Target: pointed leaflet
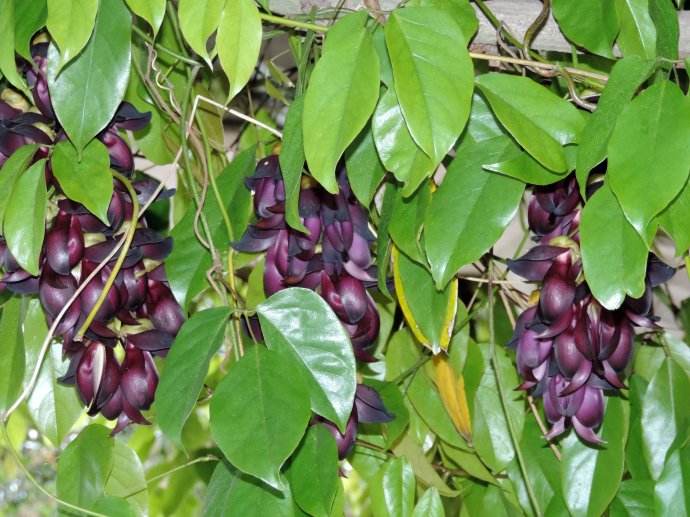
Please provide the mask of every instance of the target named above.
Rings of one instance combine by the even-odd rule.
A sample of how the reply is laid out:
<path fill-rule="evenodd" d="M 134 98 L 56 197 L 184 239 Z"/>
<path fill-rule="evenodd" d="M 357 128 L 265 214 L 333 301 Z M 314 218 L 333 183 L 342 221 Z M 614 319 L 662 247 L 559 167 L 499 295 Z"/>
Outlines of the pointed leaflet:
<path fill-rule="evenodd" d="M 216 44 L 221 65 L 227 77 L 230 84 L 228 99 L 232 99 L 244 86 L 250 79 L 259 56 L 262 38 L 262 26 L 257 7 L 254 0 L 233 0 L 225 3 L 218 28 Z"/>
<path fill-rule="evenodd" d="M 318 414 L 334 422 L 344 431 L 353 406 L 356 386 L 356 365 L 349 337 L 340 321 L 327 304 L 319 295 L 310 290 L 302 288 L 290 288 L 278 292 L 257 307 L 257 311 L 267 345 L 271 349 L 287 354 L 295 360 L 297 369 L 303 370 L 309 386 L 309 397 L 312 409 Z"/>
<path fill-rule="evenodd" d="M 686 402 L 687 393 L 690 392 L 690 381 L 688 376 L 682 368 L 671 358 L 666 358 L 652 379 L 642 400 L 641 424 L 643 447 L 643 453 L 653 479 L 658 480 L 662 474 L 667 457 L 671 451 L 678 448 L 681 444 L 677 443 L 677 437 L 682 435 L 686 432 L 690 418 L 690 409 Z"/>
<path fill-rule="evenodd" d="M 443 504 L 437 489 L 433 487 L 431 487 L 424 492 L 417 502 L 411 517 L 444 517 L 445 515 Z"/>
<path fill-rule="evenodd" d="M 0 343 L 2 343 L 2 354 L 0 358 L 0 411 L 5 411 L 14 401 L 21 389 L 25 365 L 25 353 L 23 340 L 21 334 L 21 323 L 20 319 L 21 301 L 20 297 L 13 297 L 4 303 L 0 317 Z"/>
<path fill-rule="evenodd" d="M 472 427 L 467 399 L 465 389 L 464 379 L 462 373 L 458 374 L 454 371 L 450 364 L 447 356 L 439 354 L 433 358 L 433 363 L 435 374 L 435 382 L 446 409 L 457 429 L 467 442 L 471 442 Z"/>
<path fill-rule="evenodd" d="M 112 451 L 112 466 L 103 491 L 108 495 L 127 499 L 137 510 L 136 515 L 145 516 L 148 512 L 148 497 L 146 477 L 142 463 L 136 452 L 120 439 L 114 439 Z"/>
<path fill-rule="evenodd" d="M 36 277 L 39 273 L 39 260 L 45 232 L 45 219 L 47 199 L 47 193 L 45 181 L 45 160 L 41 160 L 35 163 L 19 176 L 15 183 L 4 213 L 3 228 L 8 248 L 21 267 Z"/>
<path fill-rule="evenodd" d="M 469 0 L 410 0 L 405 4 L 410 7 L 434 7 L 445 10 L 459 26 L 466 41 L 470 41 L 477 31 L 479 24 L 476 13 Z"/>
<path fill-rule="evenodd" d="M 485 164 L 482 166 L 485 170 L 511 177 L 527 184 L 536 185 L 550 185 L 563 179 L 563 176 L 547 169 L 531 156 L 527 153 L 522 151 L 515 145 L 510 145 L 506 151 L 506 159 L 497 163 Z"/>
<path fill-rule="evenodd" d="M 122 0 L 100 0 L 100 5 L 92 35 L 83 50 L 67 65 L 58 73 L 58 52 L 53 44 L 48 50 L 48 82 L 52 103 L 58 119 L 71 141 L 79 151 L 110 122 L 124 96 L 129 78 L 131 49 L 131 16 Z"/>
<path fill-rule="evenodd" d="M 411 259 L 427 268 L 427 263 L 420 241 L 425 217 L 432 197 L 430 181 L 422 185 L 408 198 L 403 197 L 402 189 L 392 185 L 388 188 L 396 191 L 390 222 L 388 226 L 388 233 L 397 247 L 401 251 Z"/>
<path fill-rule="evenodd" d="M 178 13 L 180 29 L 185 39 L 191 48 L 200 56 L 205 60 L 208 65 L 212 68 L 212 64 L 211 59 L 207 50 L 207 42 L 209 38 L 218 27 L 219 22 L 225 2 L 225 0 L 207 0 L 200 2 L 197 0 L 180 0 L 178 8 Z"/>
<path fill-rule="evenodd" d="M 217 387 L 210 404 L 210 424 L 212 436 L 228 460 L 241 471 L 258 478 L 279 491 L 284 485 L 280 472 L 281 467 L 300 442 L 310 417 L 309 393 L 306 381 L 301 372 L 287 368 L 282 354 L 257 345 L 245 351 L 245 355 L 233 366 Z"/>
<path fill-rule="evenodd" d="M 677 60 L 679 47 L 679 20 L 678 13 L 673 3 L 665 0 L 649 0 L 649 13 L 656 29 L 656 53 L 658 57 L 670 60 Z M 663 65 L 669 69 L 672 65 L 669 62 Z"/>
<path fill-rule="evenodd" d="M 386 172 L 377 152 L 374 140 L 372 127 L 368 125 L 354 141 L 345 153 L 347 176 L 352 190 L 357 199 L 366 207 L 370 205 Z"/>
<path fill-rule="evenodd" d="M 483 170 L 482 164 L 499 162 L 511 145 L 509 137 L 500 137 L 476 143 L 470 135 L 465 135 L 441 185 L 434 195 L 426 217 L 424 234 L 426 251 L 437 288 L 445 286 L 461 267 L 478 259 L 496 242 L 516 213 L 524 190 L 524 184 L 514 179 Z M 449 224 L 453 225 L 453 232 L 448 232 Z"/>
<path fill-rule="evenodd" d="M 498 73 L 490 73 L 477 76 L 476 84 L 488 101 L 495 115 L 516 140 L 536 159 L 546 167 L 555 172 L 564 172 L 569 168 L 562 145 L 577 142 L 578 135 L 585 124 L 585 118 L 574 106 L 534 80 L 524 77 Z"/>
<path fill-rule="evenodd" d="M 99 4 L 98 0 L 47 0 L 47 29 L 60 52 L 57 65 L 58 70 L 77 56 L 87 43 L 93 31 Z"/>
<path fill-rule="evenodd" d="M 166 6 L 166 0 L 126 0 L 128 6 L 136 15 L 144 19 L 151 27 L 155 37 L 164 19 Z"/>
<path fill-rule="evenodd" d="M 4 219 L 5 210 L 10 198 L 16 180 L 27 168 L 34 156 L 38 148 L 37 144 L 27 144 L 14 151 L 5 162 L 0 169 L 0 228 Z"/>
<path fill-rule="evenodd" d="M 76 391 L 73 387 L 60 384 L 57 379 L 64 374 L 68 365 L 62 358 L 62 352 L 59 346 L 52 346 L 48 352 L 42 366 L 35 386 L 27 402 L 27 408 L 37 428 L 55 447 L 59 447 L 65 437 L 83 410 L 83 406 L 78 399 Z M 39 299 L 32 299 L 29 304 L 24 321 L 24 330 L 23 334 L 26 357 L 26 370 L 30 375 L 37 363 L 39 352 L 48 330 Z"/>
<path fill-rule="evenodd" d="M 607 182 L 587 201 L 581 215 L 580 233 L 582 258 L 584 274 L 592 293 L 603 306 L 610 310 L 616 310 L 623 302 L 627 294 L 636 299 L 644 293 L 647 258 L 647 247 L 625 217 Z"/>
<path fill-rule="evenodd" d="M 649 0 L 615 0 L 615 7 L 620 23 L 620 31 L 617 42 L 624 56 L 634 55 L 649 59 L 656 59 L 656 47 L 657 31 L 649 12 Z"/>
<path fill-rule="evenodd" d="M 166 358 L 166 362 L 156 393 L 155 405 L 158 417 L 157 422 L 164 434 L 181 448 L 182 429 L 196 402 L 206 376 L 211 358 L 217 351 L 223 341 L 225 328 L 230 312 L 227 307 L 218 307 L 197 312 L 183 324 Z"/>
<path fill-rule="evenodd" d="M 397 517 L 410 517 L 413 511 L 415 495 L 415 475 L 411 465 L 405 458 L 399 457 L 387 461 L 380 469 L 369 488 L 371 499 L 371 509 L 374 517 L 387 517 L 393 515 Z"/>
<path fill-rule="evenodd" d="M 445 497 L 454 497 L 459 495 L 459 491 L 451 489 L 441 477 L 430 460 L 426 455 L 422 447 L 412 435 L 416 433 L 410 428 L 401 438 L 393 443 L 392 450 L 397 457 L 405 458 L 410 464 L 414 472 L 416 478 L 422 487 L 432 487 Z M 417 427 L 414 423 L 412 427 Z"/>
<path fill-rule="evenodd" d="M 602 447 L 596 447 L 582 442 L 573 431 L 562 442 L 562 459 L 561 466 L 563 495 L 569 511 L 573 517 L 602 515 L 616 494 L 623 475 L 625 443 L 627 439 L 629 423 L 629 403 L 619 397 L 607 397 L 604 421 L 599 433 L 606 445 Z"/>
<path fill-rule="evenodd" d="M 662 473 L 654 488 L 654 506 L 656 510 L 656 515 L 686 515 L 690 514 L 690 447 L 686 444 L 683 448 L 672 453 L 667 459 Z"/>
<path fill-rule="evenodd" d="M 299 202 L 302 174 L 305 161 L 303 144 L 302 121 L 304 95 L 295 98 L 289 108 L 287 113 L 283 130 L 283 139 L 279 158 L 281 171 L 285 187 L 285 214 L 286 222 L 293 228 L 302 232 L 307 232 L 306 228 L 301 221 L 299 214 Z"/>
<path fill-rule="evenodd" d="M 435 353 L 447 349 L 451 337 L 457 309 L 457 295 L 458 283 L 457 278 L 450 282 L 442 291 L 438 291 L 428 270 L 398 251 L 394 245 L 392 254 L 394 273 L 395 292 L 402 311 L 408 324 L 416 339 Z"/>
<path fill-rule="evenodd" d="M 667 80 L 661 80 L 645 90 L 626 107 L 620 116 L 608 145 L 608 174 L 611 188 L 618 199 L 625 215 L 640 235 L 644 237 L 647 227 L 654 217 L 670 204 L 686 183 L 690 169 L 690 148 L 687 144 L 690 139 L 690 101 L 684 96 L 677 85 Z"/>
<path fill-rule="evenodd" d="M 406 122 L 413 139 L 436 164 L 446 155 L 462 131 L 468 119 L 473 88 L 473 65 L 466 50 L 467 40 L 460 28 L 446 10 L 433 7 L 410 7 L 393 11 L 385 26 L 385 38 L 392 65 L 396 92 Z"/>
<path fill-rule="evenodd" d="M 389 89 L 380 98 L 372 120 L 372 129 L 376 148 L 383 164 L 396 178 L 405 184 L 403 195 L 409 196 L 417 189 L 423 180 L 433 174 L 440 161 L 431 158 L 416 144 L 411 135 L 398 102 L 395 90 Z"/>
<path fill-rule="evenodd" d="M 0 0 L 0 34 L 0 75 L 3 75 L 11 85 L 25 92 L 30 97 L 26 83 L 22 76 L 18 73 L 15 58 L 15 23 L 17 22 L 15 14 L 15 4 L 14 0 Z"/>
<path fill-rule="evenodd" d="M 584 198 L 590 170 L 603 161 L 606 156 L 608 143 L 619 116 L 642 83 L 647 79 L 654 69 L 654 61 L 646 60 L 636 56 L 630 56 L 617 61 L 611 72 L 607 83 L 597 105 L 597 109 L 590 117 L 579 139 L 576 173 L 581 194 Z"/>
<path fill-rule="evenodd" d="M 313 70 L 305 96 L 303 118 L 304 151 L 311 173 L 328 191 L 334 193 L 338 188 L 335 176 L 336 164 L 345 150 L 363 128 L 375 107 L 379 88 L 379 61 L 373 43 L 371 34 L 366 27 L 367 14 L 364 10 L 342 17 L 328 32 L 323 49 L 323 53 Z"/>
<path fill-rule="evenodd" d="M 110 170 L 110 160 L 107 149 L 101 141 L 94 139 L 82 150 L 80 158 L 78 151 L 69 141 L 63 140 L 56 145 L 51 156 L 51 163 L 52 171 L 66 196 L 70 199 L 82 204 L 102 221 L 109 224 L 107 214 L 113 191 L 113 180 Z"/>
<path fill-rule="evenodd" d="M 28 2 L 21 0 L 14 0 L 15 17 L 16 23 L 14 32 L 16 53 L 28 60 L 32 60 L 30 48 L 31 41 L 34 35 L 45 26 L 47 14 L 47 9 L 46 0 L 35 0 Z"/>
<path fill-rule="evenodd" d="M 553 14 L 558 23 L 561 30 L 568 39 L 592 52 L 610 58 L 614 57 L 611 50 L 619 29 L 619 24 L 615 9 L 599 0 L 586 0 L 575 3 L 568 0 L 553 0 Z"/>

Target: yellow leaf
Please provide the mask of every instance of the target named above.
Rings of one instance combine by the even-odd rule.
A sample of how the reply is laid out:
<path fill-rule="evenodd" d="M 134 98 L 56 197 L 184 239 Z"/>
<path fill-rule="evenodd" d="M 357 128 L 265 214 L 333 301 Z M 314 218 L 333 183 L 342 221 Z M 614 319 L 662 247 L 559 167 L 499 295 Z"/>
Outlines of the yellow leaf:
<path fill-rule="evenodd" d="M 456 428 L 466 441 L 471 442 L 472 437 L 471 426 L 471 420 L 465 390 L 463 375 L 457 375 L 449 363 L 447 355 L 440 354 L 433 357 L 433 363 L 435 371 L 435 382 L 439 391 L 442 400 Z"/>

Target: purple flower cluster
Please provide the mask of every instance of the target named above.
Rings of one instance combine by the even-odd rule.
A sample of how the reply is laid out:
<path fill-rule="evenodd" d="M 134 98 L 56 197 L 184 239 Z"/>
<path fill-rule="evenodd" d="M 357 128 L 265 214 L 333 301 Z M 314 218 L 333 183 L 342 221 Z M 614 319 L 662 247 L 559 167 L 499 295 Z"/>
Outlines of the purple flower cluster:
<path fill-rule="evenodd" d="M 603 419 L 604 407 L 603 392 L 622 388 L 626 368 L 630 361 L 635 333 L 633 327 L 656 328 L 652 305 L 652 288 L 670 278 L 675 270 L 650 255 L 646 280 L 646 291 L 641 299 L 626 299 L 622 307 L 614 311 L 607 310 L 596 301 L 582 277 L 582 265 L 576 250 L 577 246 L 581 201 L 575 178 L 571 177 L 547 187 L 535 187 L 528 211 L 528 223 L 539 244 L 523 256 L 508 263 L 509 269 L 529 281 L 542 283 L 538 303 L 525 310 L 519 317 L 511 344 L 517 348 L 517 366 L 523 381 L 520 388 L 543 397 L 545 412 L 551 427 L 548 438 L 557 437 L 571 425 L 581 438 L 591 443 L 602 443 L 596 432 Z"/>
<path fill-rule="evenodd" d="M 372 354 L 378 336 L 380 322 L 376 304 L 367 290 L 368 283 L 375 283 L 376 274 L 370 247 L 374 238 L 369 229 L 367 214 L 351 192 L 343 169 L 339 176 L 340 191 L 332 195 L 305 177 L 299 196 L 299 216 L 308 233 L 303 233 L 288 226 L 285 219 L 285 188 L 280 168 L 278 156 L 272 155 L 260 161 L 254 173 L 246 182 L 248 188 L 254 192 L 254 209 L 256 220 L 234 246 L 238 251 L 251 252 L 267 251 L 264 275 L 264 290 L 267 297 L 285 288 L 298 286 L 318 291 L 341 321 L 350 336 L 355 356 L 361 362 L 372 362 L 376 360 Z M 385 422 L 391 420 L 376 390 L 359 384 L 353 409 L 345 433 L 341 434 L 335 425 L 320 418 L 314 421 L 324 422 L 336 438 L 341 459 L 348 454 L 354 443 L 358 422 L 369 423 Z"/>
<path fill-rule="evenodd" d="M 142 218 L 137 224 L 132 245 L 104 300 L 82 337 L 78 333 L 102 292 L 113 270 L 117 255 L 110 260 L 88 284 L 68 309 L 56 328 L 56 335 L 62 339 L 64 355 L 70 359 L 68 371 L 60 380 L 75 386 L 90 415 L 100 413 L 109 419 L 117 419 L 117 432 L 131 422 L 148 423 L 140 411 L 150 408 L 159 377 L 152 357 L 166 354 L 184 319 L 183 314 L 170 289 L 165 274 L 163 261 L 171 251 L 172 240 L 155 233 Z M 51 324 L 82 283 L 116 246 L 133 211 L 132 202 L 124 185 L 116 179 L 107 214 L 109 224 L 104 224 L 83 206 L 66 198 L 46 162 L 46 182 L 56 190 L 57 211 L 48 222 L 40 260 L 40 273 L 36 277 L 21 268 L 0 236 L 0 289 L 20 294 L 38 294 L 47 318 Z M 52 144 L 66 138 L 53 112 L 45 75 L 45 45 L 33 48 L 34 66 L 27 66 L 26 75 L 39 113 L 23 112 L 0 101 L 0 164 L 15 151 L 27 143 Z M 151 115 L 139 113 L 132 105 L 122 103 L 113 120 L 97 137 L 108 149 L 112 168 L 131 178 L 135 172 L 132 151 L 117 130 L 144 128 L 148 123 Z M 139 203 L 147 202 L 158 186 L 154 180 L 133 181 Z M 48 146 L 39 148 L 33 160 L 49 156 Z M 49 134 L 36 127 L 40 122 Z"/>

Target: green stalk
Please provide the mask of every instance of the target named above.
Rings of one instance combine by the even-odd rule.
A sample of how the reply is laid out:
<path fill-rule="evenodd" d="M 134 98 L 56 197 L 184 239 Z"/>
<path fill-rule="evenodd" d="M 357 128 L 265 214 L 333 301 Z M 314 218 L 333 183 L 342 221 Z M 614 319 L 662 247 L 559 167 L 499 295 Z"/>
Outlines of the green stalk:
<path fill-rule="evenodd" d="M 260 16 L 263 21 L 274 24 L 293 28 L 316 32 L 324 33 L 328 31 L 328 27 L 323 26 L 316 24 L 294 20 L 278 16 L 261 13 Z"/>

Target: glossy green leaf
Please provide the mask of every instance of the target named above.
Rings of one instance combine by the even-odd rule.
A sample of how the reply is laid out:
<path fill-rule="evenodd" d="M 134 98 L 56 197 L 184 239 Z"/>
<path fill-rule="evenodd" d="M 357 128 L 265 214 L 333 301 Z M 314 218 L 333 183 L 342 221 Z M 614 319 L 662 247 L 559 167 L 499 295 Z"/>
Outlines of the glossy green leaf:
<path fill-rule="evenodd" d="M 453 497 L 457 496 L 459 492 L 448 487 L 425 454 L 421 446 L 413 436 L 412 432 L 408 431 L 395 444 L 392 450 L 396 456 L 404 458 L 409 462 L 414 472 L 416 478 L 422 486 L 432 488 L 445 497 Z"/>
<path fill-rule="evenodd" d="M 99 514 L 108 516 L 109 517 L 135 517 L 142 514 L 136 512 L 131 502 L 126 499 L 118 497 L 106 495 L 103 495 L 96 500 L 91 507 L 91 509 Z"/>
<path fill-rule="evenodd" d="M 197 312 L 183 324 L 168 354 L 156 393 L 155 405 L 157 412 L 157 423 L 168 438 L 182 448 L 182 429 L 196 402 L 206 376 L 211 358 L 216 353 L 223 341 L 225 329 L 230 312 L 227 307 L 218 307 Z"/>
<path fill-rule="evenodd" d="M 374 388 L 379 394 L 388 412 L 394 417 L 392 421 L 380 424 L 381 428 L 381 433 L 384 437 L 386 447 L 390 447 L 397 442 L 408 426 L 409 422 L 409 412 L 405 403 L 403 395 L 398 385 L 393 382 L 386 382 L 373 379 L 365 379 L 365 384 Z"/>
<path fill-rule="evenodd" d="M 654 515 L 654 483 L 650 480 L 642 480 L 628 479 L 621 483 L 619 491 L 611 505 L 609 510 L 611 517 L 633 517 L 645 515 Z"/>
<path fill-rule="evenodd" d="M 106 494 L 127 500 L 136 510 L 136 515 L 145 516 L 148 512 L 148 506 L 147 483 L 143 465 L 137 453 L 122 440 L 114 439 L 112 447 L 112 467 L 109 473 L 104 489 Z M 129 498 L 130 494 L 136 494 Z"/>
<path fill-rule="evenodd" d="M 530 154 L 547 168 L 556 172 L 564 172 L 569 168 L 562 145 L 576 143 L 580 132 L 585 124 L 585 118 L 574 106 L 537 82 L 526 77 L 497 73 L 490 73 L 477 76 L 476 84 L 488 101 L 496 117 L 511 134 Z"/>
<path fill-rule="evenodd" d="M 469 0 L 410 0 L 405 4 L 410 7 L 434 7 L 445 10 L 459 26 L 467 42 L 472 38 L 477 31 L 479 23 L 478 22 L 476 12 L 470 4 Z"/>
<path fill-rule="evenodd" d="M 690 248 L 690 227 L 687 223 L 690 218 L 690 182 L 687 180 L 685 185 L 681 191 L 668 206 L 658 217 L 660 225 L 669 235 L 674 241 L 676 256 L 682 256 L 684 252 Z"/>
<path fill-rule="evenodd" d="M 395 91 L 391 88 L 382 95 L 379 101 L 372 120 L 372 128 L 376 149 L 386 170 L 391 171 L 396 178 L 404 183 L 403 195 L 408 196 L 415 191 L 423 180 L 433 174 L 440 161 L 431 158 L 416 144 L 411 135 L 402 113 Z"/>
<path fill-rule="evenodd" d="M 620 23 L 620 31 L 617 42 L 622 51 L 624 56 L 634 55 L 653 60 L 656 56 L 656 47 L 657 31 L 649 12 L 649 0 L 615 0 L 615 7 Z"/>
<path fill-rule="evenodd" d="M 32 60 L 30 48 L 30 44 L 33 37 L 37 32 L 45 26 L 47 15 L 47 5 L 46 0 L 34 0 L 30 1 L 20 0 L 14 0 L 14 6 L 15 26 L 14 30 L 15 44 L 15 50 L 19 55 L 28 60 Z"/>
<path fill-rule="evenodd" d="M 82 204 L 102 221 L 108 224 L 108 209 L 113 191 L 113 180 L 110 170 L 110 160 L 108 151 L 104 144 L 95 138 L 81 151 L 81 158 L 76 148 L 68 141 L 64 140 L 56 145 L 51 156 L 51 164 L 52 170 L 63 191 L 68 198 Z"/>
<path fill-rule="evenodd" d="M 47 200 L 47 194 L 44 171 L 45 167 L 45 160 L 39 160 L 26 170 L 17 178 L 6 206 L 3 223 L 3 228 L 8 248 L 21 267 L 36 277 L 39 273 L 39 260 L 45 232 L 45 220 Z"/>
<path fill-rule="evenodd" d="M 431 184 L 427 182 L 416 190 L 413 195 L 405 198 L 402 193 L 403 189 L 398 188 L 395 197 L 390 222 L 388 226 L 388 231 L 397 248 L 414 261 L 427 268 L 427 262 L 420 241 L 424 222 L 432 196 L 431 189 Z"/>
<path fill-rule="evenodd" d="M 295 516 L 293 500 L 289 491 L 279 492 L 270 488 L 253 478 L 237 471 L 223 462 L 219 462 L 216 467 L 209 482 L 207 494 L 204 504 L 203 517 L 231 517 L 237 515 L 249 517 L 291 517 Z"/>
<path fill-rule="evenodd" d="M 210 408 L 211 432 L 214 439 L 228 460 L 241 471 L 256 477 L 275 488 L 281 488 L 284 484 L 280 474 L 280 469 L 285 461 L 297 447 L 305 431 L 310 416 L 309 391 L 306 380 L 299 371 L 287 369 L 282 354 L 257 345 L 245 351 L 243 358 L 232 366 L 229 372 L 218 385 L 211 401 Z"/>
<path fill-rule="evenodd" d="M 598 433 L 607 444 L 603 447 L 596 447 L 583 443 L 573 431 L 562 441 L 562 489 L 568 509 L 573 517 L 602 515 L 615 495 L 623 475 L 625 445 L 629 427 L 629 404 L 621 398 L 607 397 L 605 419 Z"/>
<path fill-rule="evenodd" d="M 166 2 L 165 0 L 126 0 L 128 6 L 132 11 L 132 12 L 146 21 L 151 27 L 155 36 L 157 34 L 165 16 Z"/>
<path fill-rule="evenodd" d="M 366 207 L 370 205 L 386 172 L 377 152 L 371 126 L 367 126 L 358 136 L 345 153 L 347 176 L 352 190 L 356 198 Z"/>
<path fill-rule="evenodd" d="M 321 296 L 310 290 L 302 288 L 290 288 L 278 292 L 257 307 L 257 311 L 266 343 L 269 348 L 278 352 L 285 353 L 292 357 L 307 379 L 312 410 L 335 423 L 344 432 L 353 405 L 356 386 L 356 365 L 351 343 L 348 335 L 339 319 Z"/>
<path fill-rule="evenodd" d="M 259 55 L 262 39 L 262 26 L 257 6 L 253 0 L 236 0 L 226 2 L 219 23 L 216 44 L 220 63 L 230 83 L 229 99 L 233 98 L 245 85 L 253 74 Z"/>
<path fill-rule="evenodd" d="M 76 148 L 80 150 L 110 122 L 124 96 L 127 86 L 131 63 L 131 15 L 122 0 L 101 0 L 92 35 L 80 53 L 58 73 L 58 54 L 54 44 L 49 48 L 47 73 L 49 87 L 53 108 L 61 125 Z"/>
<path fill-rule="evenodd" d="M 415 477 L 413 469 L 407 460 L 401 457 L 388 460 L 382 467 L 370 487 L 371 507 L 374 517 L 388 517 L 392 515 L 399 517 L 410 517 L 413 511 L 415 496 Z"/>
<path fill-rule="evenodd" d="M 290 485 L 294 500 L 302 510 L 315 517 L 328 517 L 331 512 L 339 483 L 338 472 L 338 453 L 336 443 L 330 431 L 324 425 L 315 425 L 310 427 L 302 443 L 296 452 L 288 470 Z"/>
<path fill-rule="evenodd" d="M 590 170 L 603 161 L 607 154 L 608 143 L 619 116 L 639 87 L 649 76 L 654 68 L 654 62 L 635 56 L 628 56 L 617 62 L 610 73 L 608 81 L 600 98 L 595 111 L 589 119 L 579 139 L 576 173 L 581 193 L 584 197 Z"/>
<path fill-rule="evenodd" d="M 677 60 L 679 56 L 678 54 L 679 38 L 679 19 L 678 12 L 671 1 L 663 0 L 649 0 L 649 14 L 653 22 L 656 29 L 656 52 L 657 56 L 671 60 Z"/>
<path fill-rule="evenodd" d="M 435 487 L 434 489 L 433 487 L 426 490 L 418 500 L 411 517 L 444 517 L 445 513 L 442 501 L 438 492 Z"/>
<path fill-rule="evenodd" d="M 406 320 L 416 339 L 435 353 L 448 348 L 454 324 L 457 307 L 457 295 L 458 283 L 456 279 L 447 284 L 444 289 L 440 291 L 436 289 L 431 274 L 428 270 L 394 248 L 393 254 L 394 281 L 397 298 Z"/>
<path fill-rule="evenodd" d="M 654 507 L 656 510 L 656 515 L 687 515 L 690 511 L 690 448 L 686 445 L 685 447 L 672 453 L 667 459 L 663 470 L 654 488 Z"/>
<path fill-rule="evenodd" d="M 609 58 L 613 57 L 611 50 L 616 37 L 619 31 L 619 24 L 615 9 L 608 4 L 597 0 L 587 0 L 575 3 L 568 0 L 554 0 L 552 4 L 553 14 L 556 19 L 561 30 L 567 38 L 579 46 L 583 47 L 592 52 Z"/>
<path fill-rule="evenodd" d="M 509 151 L 511 146 L 506 151 L 506 159 L 499 162 L 482 165 L 485 170 L 511 177 L 527 184 L 536 185 L 550 185 L 563 179 L 563 176 L 549 170 L 527 153 L 522 151 L 515 147 L 514 152 Z"/>
<path fill-rule="evenodd" d="M 15 59 L 15 26 L 17 22 L 17 15 L 20 13 L 15 13 L 15 0 L 0 0 L 0 27 L 0 72 L 12 86 L 24 91 L 30 97 L 26 83 L 23 77 L 18 72 Z"/>
<path fill-rule="evenodd" d="M 292 228 L 304 232 L 308 231 L 299 217 L 299 201 L 301 185 L 301 181 L 305 160 L 303 144 L 302 118 L 304 102 L 304 96 L 299 96 L 293 101 L 288 110 L 283 130 L 283 138 L 279 160 L 283 179 L 285 186 L 285 215 L 286 221 Z"/>
<path fill-rule="evenodd" d="M 647 227 L 654 217 L 668 206 L 685 185 L 690 169 L 690 148 L 686 145 L 690 138 L 690 125 L 685 122 L 690 119 L 690 102 L 682 93 L 679 87 L 670 81 L 663 80 L 648 88 L 632 101 L 622 112 L 609 142 L 608 151 L 608 174 L 610 185 L 628 219 L 643 238 Z"/>
<path fill-rule="evenodd" d="M 98 0 L 47 0 L 47 27 L 53 40 L 59 49 L 60 53 L 56 65 L 58 70 L 75 58 L 86 45 L 93 31 L 99 6 Z"/>
<path fill-rule="evenodd" d="M 627 294 L 636 299 L 644 293 L 647 258 L 647 247 L 625 217 L 607 182 L 602 186 L 586 204 L 582 212 L 580 228 L 582 261 L 585 277 L 592 292 L 599 302 L 609 310 L 614 310 L 622 304 Z"/>
<path fill-rule="evenodd" d="M 55 446 L 59 446 L 83 410 L 83 405 L 79 400 L 74 387 L 60 384 L 57 379 L 64 374 L 68 366 L 67 361 L 63 361 L 62 352 L 59 346 L 52 346 L 46 356 L 33 390 L 27 401 L 27 408 L 38 430 Z M 23 334 L 26 359 L 26 372 L 32 372 L 37 363 L 40 350 L 48 329 L 40 302 L 36 299 L 32 299 L 29 303 L 24 321 L 24 330 Z"/>
<path fill-rule="evenodd" d="M 79 434 L 62 452 L 58 458 L 57 475 L 57 496 L 68 502 L 87 508 L 94 504 L 99 497 L 103 495 L 108 476 L 113 466 L 113 454 L 114 440 L 109 436 L 110 430 L 102 425 L 92 424 L 82 430 Z"/>
<path fill-rule="evenodd" d="M 31 162 L 38 148 L 36 144 L 29 144 L 21 147 L 12 153 L 0 169 L 0 226 L 2 226 L 7 205 L 10 199 L 16 179 L 23 173 Z"/>
<path fill-rule="evenodd" d="M 200 2 L 197 0 L 180 0 L 178 8 L 178 13 L 180 29 L 185 39 L 191 48 L 200 56 L 205 60 L 208 65 L 212 68 L 211 58 L 207 50 L 207 44 L 209 37 L 217 30 L 225 3 L 225 0 L 207 0 Z"/>
<path fill-rule="evenodd" d="M 459 147 L 455 158 L 449 167 L 443 182 L 433 197 L 426 219 L 424 232 L 426 252 L 437 288 L 445 286 L 461 267 L 478 259 L 496 242 L 516 213 L 524 190 L 524 184 L 514 179 L 482 169 L 483 164 L 500 162 L 510 144 L 508 137 L 500 137 L 488 141 L 476 142 L 467 134 Z M 448 232 L 448 226 L 452 223 L 454 231 Z"/>
<path fill-rule="evenodd" d="M 685 342 L 681 340 L 675 335 L 670 332 L 666 332 L 663 338 L 670 357 L 684 370 L 690 379 L 690 346 Z"/>
<path fill-rule="evenodd" d="M 342 18 L 330 28 L 323 47 L 323 54 L 315 66 L 305 95 L 303 119 L 304 150 L 311 174 L 332 194 L 338 190 L 335 174 L 336 165 L 343 153 L 363 128 L 375 108 L 379 89 L 379 63 L 370 32 L 365 26 L 367 19 L 367 11 L 360 11 Z"/>
<path fill-rule="evenodd" d="M 0 362 L 0 411 L 6 410 L 15 400 L 22 386 L 25 364 L 25 351 L 21 333 L 21 322 L 20 318 L 21 300 L 16 296 L 4 303 L 0 317 L 0 338 L 3 353 Z"/>
<path fill-rule="evenodd" d="M 653 479 L 659 480 L 663 472 L 666 459 L 669 455 L 679 444 L 675 443 L 678 436 L 682 436 L 686 433 L 690 419 L 690 408 L 685 401 L 690 388 L 690 379 L 683 369 L 672 359 L 666 358 L 650 383 L 642 400 L 641 423 L 643 447 L 643 453 Z"/>
<path fill-rule="evenodd" d="M 445 464 L 453 464 L 465 471 L 469 476 L 488 483 L 497 484 L 498 482 L 487 468 L 482 462 L 476 453 L 454 447 L 444 443 L 441 447 L 443 454 L 447 459 L 446 462 L 451 461 Z"/>
<path fill-rule="evenodd" d="M 461 29 L 446 10 L 433 7 L 410 7 L 393 11 L 385 25 L 385 38 L 392 65 L 396 92 L 405 121 L 414 140 L 419 146 L 435 163 L 439 162 L 451 148 L 463 129 L 468 119 L 473 88 L 473 65 L 466 50 L 467 40 Z"/>

